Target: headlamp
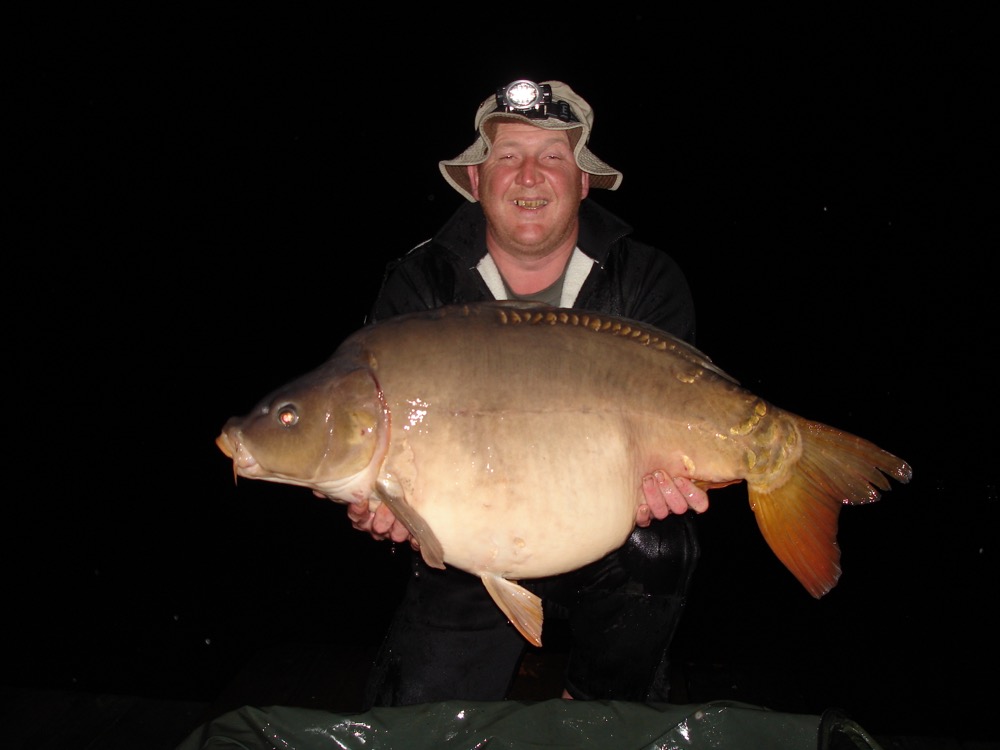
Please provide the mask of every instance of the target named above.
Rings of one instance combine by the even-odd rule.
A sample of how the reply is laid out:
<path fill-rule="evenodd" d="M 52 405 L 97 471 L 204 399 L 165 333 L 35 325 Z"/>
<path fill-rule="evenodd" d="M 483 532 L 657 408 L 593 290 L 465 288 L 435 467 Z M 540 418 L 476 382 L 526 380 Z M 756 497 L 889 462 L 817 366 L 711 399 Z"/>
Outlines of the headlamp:
<path fill-rule="evenodd" d="M 553 102 L 550 84 L 537 84 L 527 79 L 520 79 L 498 89 L 496 95 L 497 106 L 494 112 L 507 112 L 535 119 L 544 119 L 553 117 L 565 122 L 579 122 L 566 101 Z"/>

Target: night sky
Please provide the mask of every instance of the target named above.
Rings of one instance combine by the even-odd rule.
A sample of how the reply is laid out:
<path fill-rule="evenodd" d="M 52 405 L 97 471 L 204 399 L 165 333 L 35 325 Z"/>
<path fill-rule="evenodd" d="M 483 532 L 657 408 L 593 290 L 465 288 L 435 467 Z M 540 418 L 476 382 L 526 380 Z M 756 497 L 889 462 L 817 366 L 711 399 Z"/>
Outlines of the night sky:
<path fill-rule="evenodd" d="M 350 530 L 343 509 L 299 489 L 245 481 L 234 487 L 231 465 L 213 443 L 227 417 L 247 412 L 263 394 L 325 360 L 344 336 L 361 326 L 386 262 L 430 236 L 461 202 L 436 167 L 472 143 L 475 108 L 497 86 L 519 77 L 566 80 L 597 113 L 591 149 L 626 175 L 620 191 L 591 194 L 681 263 L 696 297 L 699 347 L 751 390 L 786 409 L 865 437 L 910 462 L 915 476 L 871 506 L 846 508 L 840 517 L 844 577 L 824 600 L 812 600 L 771 554 L 758 532 L 741 486 L 719 491 L 701 522 L 703 553 L 690 608 L 676 642 L 694 659 L 784 663 L 823 687 L 817 700 L 846 708 L 864 727 L 927 734 L 926 722 L 953 721 L 975 735 L 997 703 L 997 564 L 996 396 L 987 378 L 998 332 L 989 300 L 997 278 L 994 257 L 972 239 L 980 202 L 968 200 L 978 92 L 970 80 L 976 54 L 954 19 L 929 14 L 801 17 L 718 14 L 654 16 L 620 7 L 599 20 L 571 23 L 509 18 L 455 20 L 436 30 L 419 18 L 238 14 L 50 17 L 27 27 L 15 72 L 13 237 L 5 253 L 10 390 L 5 537 L 6 623 L 15 633 L 0 679 L 5 684 L 211 700 L 251 655 L 272 643 L 378 639 L 398 590 L 406 554 Z"/>

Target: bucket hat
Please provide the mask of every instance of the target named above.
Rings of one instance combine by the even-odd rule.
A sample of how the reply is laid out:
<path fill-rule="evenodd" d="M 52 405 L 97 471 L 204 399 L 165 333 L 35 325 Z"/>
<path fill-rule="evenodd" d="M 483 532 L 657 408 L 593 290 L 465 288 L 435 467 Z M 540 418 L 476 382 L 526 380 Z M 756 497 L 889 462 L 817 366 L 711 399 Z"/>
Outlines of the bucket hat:
<path fill-rule="evenodd" d="M 439 168 L 446 181 L 468 200 L 475 203 L 466 167 L 483 163 L 488 156 L 496 123 L 500 120 L 523 122 L 544 129 L 568 131 L 576 162 L 580 169 L 591 175 L 590 187 L 615 190 L 621 185 L 623 175 L 593 154 L 587 146 L 593 125 L 594 115 L 592 107 L 565 83 L 553 80 L 538 83 L 525 79 L 520 79 L 502 87 L 480 104 L 475 117 L 475 127 L 478 133 L 477 140 L 454 159 L 439 161 Z"/>

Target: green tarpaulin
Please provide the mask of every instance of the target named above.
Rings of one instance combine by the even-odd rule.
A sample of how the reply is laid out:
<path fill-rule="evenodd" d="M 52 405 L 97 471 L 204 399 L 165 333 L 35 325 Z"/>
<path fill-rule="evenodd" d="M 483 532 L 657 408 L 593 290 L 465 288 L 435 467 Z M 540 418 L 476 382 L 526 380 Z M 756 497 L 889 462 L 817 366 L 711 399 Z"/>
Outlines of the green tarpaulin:
<path fill-rule="evenodd" d="M 245 707 L 225 714 L 199 727 L 176 750 L 331 750 L 494 750 L 526 748 L 540 750 L 668 750 L 675 749 L 882 750 L 862 728 L 835 709 L 819 715 L 790 714 L 732 701 L 719 701 L 696 705 L 645 704 L 610 701 L 576 701 L 555 699 L 541 702 L 446 702 L 394 708 L 376 708 L 363 713 L 339 714 L 319 710 L 284 707 Z"/>

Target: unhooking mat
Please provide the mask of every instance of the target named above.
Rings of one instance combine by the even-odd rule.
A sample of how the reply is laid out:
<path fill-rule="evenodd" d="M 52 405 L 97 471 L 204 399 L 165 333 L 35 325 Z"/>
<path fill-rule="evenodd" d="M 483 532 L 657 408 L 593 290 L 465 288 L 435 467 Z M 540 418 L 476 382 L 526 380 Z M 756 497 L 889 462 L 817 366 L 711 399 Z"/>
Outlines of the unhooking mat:
<path fill-rule="evenodd" d="M 728 750 L 882 750 L 867 732 L 835 708 L 818 715 L 782 713 L 735 701 L 717 701 L 696 705 L 648 704 L 613 701 L 576 701 L 555 699 L 541 702 L 474 702 L 452 701 L 391 708 L 375 708 L 363 713 L 339 714 L 320 710 L 285 707 L 246 707 L 226 713 L 196 729 L 176 750 L 509 750 L 679 750 L 683 749 Z"/>

